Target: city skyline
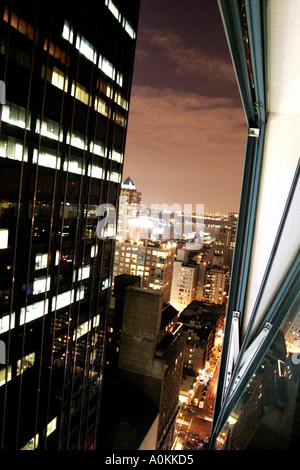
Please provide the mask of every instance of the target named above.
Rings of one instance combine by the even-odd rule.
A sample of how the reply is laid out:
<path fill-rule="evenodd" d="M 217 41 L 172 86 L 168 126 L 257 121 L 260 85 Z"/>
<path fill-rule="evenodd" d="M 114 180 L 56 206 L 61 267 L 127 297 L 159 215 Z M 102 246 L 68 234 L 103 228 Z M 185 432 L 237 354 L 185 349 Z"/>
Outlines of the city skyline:
<path fill-rule="evenodd" d="M 123 174 L 123 180 L 129 176 L 143 195 L 143 204 L 204 204 L 204 211 L 226 213 L 238 210 L 247 132 L 247 126 L 217 2 L 191 1 L 186 2 L 163 0 L 149 2 L 145 0 L 141 2 L 133 82 Z"/>

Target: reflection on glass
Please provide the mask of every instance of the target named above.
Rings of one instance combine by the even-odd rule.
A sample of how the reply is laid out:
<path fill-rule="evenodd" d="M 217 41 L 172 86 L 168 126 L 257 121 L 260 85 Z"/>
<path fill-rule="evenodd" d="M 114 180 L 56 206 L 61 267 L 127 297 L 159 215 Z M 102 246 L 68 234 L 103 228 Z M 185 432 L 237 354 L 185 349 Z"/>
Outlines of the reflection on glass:
<path fill-rule="evenodd" d="M 217 439 L 216 448 L 222 450 L 290 450 L 298 448 L 300 436 L 299 404 L 300 394 L 300 310 L 299 306 L 300 298 L 289 313 L 271 346 L 259 367 L 256 371 L 239 401 Z"/>

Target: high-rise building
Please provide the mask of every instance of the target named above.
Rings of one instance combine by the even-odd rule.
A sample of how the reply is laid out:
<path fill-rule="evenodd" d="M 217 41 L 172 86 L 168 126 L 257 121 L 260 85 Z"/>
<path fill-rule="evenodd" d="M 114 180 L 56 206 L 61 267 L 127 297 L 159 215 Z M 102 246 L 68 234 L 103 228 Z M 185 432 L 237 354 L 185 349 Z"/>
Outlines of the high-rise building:
<path fill-rule="evenodd" d="M 144 242 L 116 242 L 113 277 L 123 274 L 129 274 L 141 277 L 141 287 L 147 289 L 163 291 L 164 295 L 164 302 L 169 302 L 170 298 L 172 279 L 173 265 L 176 248 L 172 243 L 155 243 L 148 241 Z"/>
<path fill-rule="evenodd" d="M 220 267 L 225 266 L 231 267 L 232 263 L 234 249 L 235 239 L 235 228 L 227 228 L 223 227 L 216 235 L 215 239 L 209 252 L 208 259 L 208 265 L 213 267 L 216 266 Z"/>
<path fill-rule="evenodd" d="M 120 197 L 124 197 L 128 199 L 128 204 L 140 204 L 142 201 L 142 196 L 141 192 L 137 191 L 137 189 L 130 177 L 128 177 L 122 182 L 121 186 Z"/>
<path fill-rule="evenodd" d="M 132 180 L 128 177 L 121 184 L 121 188 L 119 200 L 119 207 L 117 231 L 117 239 L 122 241 L 143 238 L 140 236 L 145 234 L 141 232 L 139 224 L 136 224 L 138 217 L 142 216 L 147 218 L 149 212 L 143 208 L 141 204 L 142 198 L 142 194 L 137 189 Z M 147 231 L 145 239 L 151 237 Z"/>
<path fill-rule="evenodd" d="M 169 304 L 163 304 L 163 293 L 132 287 L 127 287 L 126 291 L 119 361 L 119 367 L 122 374 L 123 380 L 145 397 L 145 406 L 150 403 L 155 405 L 160 415 L 157 423 L 155 449 L 166 450 L 170 449 L 173 442 L 176 418 L 179 405 L 179 395 L 184 359 L 184 350 L 188 334 L 182 332 L 182 323 L 178 323 L 178 311 Z"/>
<path fill-rule="evenodd" d="M 180 312 L 196 298 L 197 284 L 198 279 L 199 265 L 194 261 L 188 259 L 188 250 L 177 250 L 177 257 L 173 265 L 173 270 L 170 303 Z M 180 252 L 183 252 L 184 255 L 183 260 L 180 259 Z"/>
<path fill-rule="evenodd" d="M 300 381 L 299 357 L 300 347 L 299 317 L 300 313 L 300 233 L 299 214 L 300 188 L 299 181 L 300 171 L 299 158 L 300 136 L 300 96 L 298 82 L 300 71 L 300 47 L 297 39 L 300 26 L 300 3 L 296 0 L 291 0 L 288 4 L 277 0 L 269 2 L 262 0 L 219 0 L 219 6 L 245 112 L 247 140 L 242 187 L 224 335 L 210 443 L 209 448 L 268 450 L 295 450 L 299 447 L 300 425 L 299 415 Z"/>
<path fill-rule="evenodd" d="M 96 449 L 103 370 L 104 334 L 109 293 L 114 240 L 97 238 L 97 208 L 105 203 L 117 205 L 120 188 L 128 116 L 139 7 L 139 0 L 120 0 L 45 2 L 2 1 L 0 9 L 1 32 L 0 69 L 6 92 L 6 101 L 1 107 L 0 168 L 1 175 L 0 196 L 0 281 L 1 285 L 0 338 L 6 346 L 6 364 L 1 366 L 0 395 L 0 444 L 2 449 Z"/>
<path fill-rule="evenodd" d="M 230 277 L 230 273 L 228 268 L 223 268 L 217 267 L 215 268 L 209 268 L 206 270 L 205 281 L 203 292 L 203 301 L 208 302 L 219 304 L 225 304 L 227 301 L 229 287 Z"/>

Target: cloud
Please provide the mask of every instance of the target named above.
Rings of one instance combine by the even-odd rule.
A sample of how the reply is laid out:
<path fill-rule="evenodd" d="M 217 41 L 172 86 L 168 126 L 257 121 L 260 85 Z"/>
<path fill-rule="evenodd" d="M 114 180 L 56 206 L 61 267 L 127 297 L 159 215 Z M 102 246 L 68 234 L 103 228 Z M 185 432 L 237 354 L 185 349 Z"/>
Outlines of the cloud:
<path fill-rule="evenodd" d="M 247 128 L 242 109 L 234 107 L 231 99 L 200 96 L 194 93 L 176 92 L 170 89 L 160 90 L 149 87 L 135 86 L 132 91 L 125 159 L 124 176 L 130 176 L 143 194 L 145 203 L 204 203 L 217 211 L 217 195 L 219 195 L 220 205 L 219 210 L 236 210 L 238 204 Z M 221 189 L 225 193 L 220 196 Z M 225 191 L 226 185 L 230 188 Z"/>
<path fill-rule="evenodd" d="M 215 58 L 207 54 L 198 48 L 187 47 L 181 37 L 171 32 L 163 32 L 156 30 L 148 30 L 141 33 L 141 42 L 146 41 L 146 43 L 156 47 L 163 54 L 171 60 L 175 65 L 174 72 L 181 75 L 184 74 L 195 74 L 199 76 L 203 76 L 212 81 L 218 81 L 220 80 L 235 83 L 236 79 L 233 69 L 232 63 L 220 58 Z"/>

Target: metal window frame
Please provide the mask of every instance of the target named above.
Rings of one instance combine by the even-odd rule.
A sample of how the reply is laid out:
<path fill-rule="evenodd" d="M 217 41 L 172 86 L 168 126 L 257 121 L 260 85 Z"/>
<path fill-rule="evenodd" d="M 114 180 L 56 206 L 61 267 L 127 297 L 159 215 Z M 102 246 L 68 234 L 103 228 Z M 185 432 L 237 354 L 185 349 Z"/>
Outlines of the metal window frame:
<path fill-rule="evenodd" d="M 236 338 L 230 338 L 228 353 L 230 358 L 233 354 L 232 349 L 236 358 L 235 363 L 235 368 L 230 373 L 230 377 L 226 386 L 225 394 L 223 389 L 223 401 L 221 410 L 214 423 L 210 446 L 214 446 L 215 440 L 225 424 L 230 414 L 233 410 L 256 370 L 260 365 L 276 336 L 289 312 L 299 300 L 300 284 L 300 249 L 291 264 L 288 272 L 279 288 L 275 293 L 266 315 L 263 320 L 253 341 L 249 344 L 249 338 L 253 322 L 265 289 L 266 284 L 273 265 L 285 225 L 289 216 L 291 206 L 300 177 L 300 161 L 299 161 L 281 220 L 261 285 L 251 317 L 240 350 L 236 352 Z"/>
<path fill-rule="evenodd" d="M 242 322 L 250 264 L 252 245 L 255 227 L 255 215 L 257 206 L 265 133 L 265 123 L 267 119 L 266 107 L 265 63 L 266 5 L 259 0 L 244 1 L 247 15 L 247 25 L 250 50 L 252 62 L 252 68 L 254 87 L 252 86 L 249 74 L 240 14 L 240 0 L 218 0 L 219 7 L 234 67 L 248 125 L 248 132 L 238 221 L 227 311 L 222 352 L 212 428 L 211 447 L 217 434 L 216 427 L 219 416 L 223 415 L 226 378 L 229 369 L 233 370 L 232 365 L 228 363 L 233 359 L 229 355 L 231 332 L 234 315 L 234 312 L 240 312 L 239 319 L 239 328 Z M 260 54 L 255 54 L 257 48 Z"/>

